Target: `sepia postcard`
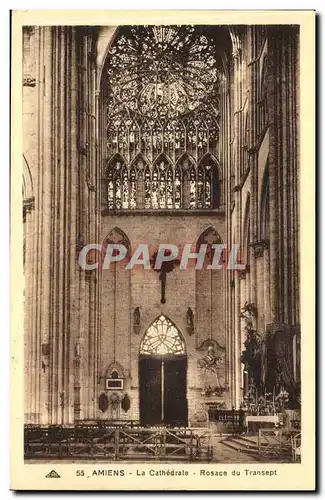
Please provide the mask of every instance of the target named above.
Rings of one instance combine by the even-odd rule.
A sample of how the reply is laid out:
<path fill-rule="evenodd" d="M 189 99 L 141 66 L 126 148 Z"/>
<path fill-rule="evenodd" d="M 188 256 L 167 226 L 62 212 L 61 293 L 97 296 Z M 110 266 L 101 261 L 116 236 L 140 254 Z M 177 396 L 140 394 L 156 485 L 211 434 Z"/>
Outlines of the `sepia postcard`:
<path fill-rule="evenodd" d="M 11 488 L 15 490 L 315 490 L 315 231 L 315 11 L 14 11 L 12 15 L 11 232 Z"/>

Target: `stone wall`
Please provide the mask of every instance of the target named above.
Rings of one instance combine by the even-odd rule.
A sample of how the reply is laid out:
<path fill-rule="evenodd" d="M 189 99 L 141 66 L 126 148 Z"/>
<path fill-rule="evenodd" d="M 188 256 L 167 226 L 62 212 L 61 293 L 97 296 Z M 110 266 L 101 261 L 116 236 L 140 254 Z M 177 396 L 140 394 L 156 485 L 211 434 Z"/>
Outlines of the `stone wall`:
<path fill-rule="evenodd" d="M 167 274 L 166 295 L 166 304 L 161 304 L 161 285 L 158 272 L 153 269 L 148 270 L 139 265 L 132 270 L 125 270 L 125 264 L 119 263 L 108 269 L 102 271 L 101 312 L 101 371 L 102 377 L 108 367 L 114 360 L 122 365 L 127 376 L 125 390 L 131 396 L 131 408 L 126 418 L 137 418 L 139 410 L 138 405 L 139 380 L 138 373 L 139 345 L 148 327 L 161 313 L 169 318 L 181 332 L 185 340 L 188 359 L 187 379 L 189 414 L 191 416 L 197 407 L 201 407 L 202 401 L 201 392 L 204 387 L 203 375 L 197 364 L 198 359 L 206 355 L 206 348 L 198 350 L 202 342 L 211 338 L 217 341 L 221 347 L 225 348 L 224 317 L 224 270 L 214 270 L 213 284 L 210 283 L 210 271 L 202 270 L 206 274 L 205 301 L 207 309 L 203 315 L 197 308 L 197 273 L 192 260 L 187 269 L 183 271 L 176 265 L 174 270 Z M 157 249 L 160 243 L 176 244 L 181 250 L 185 243 L 190 243 L 195 251 L 196 242 L 203 231 L 210 227 L 214 227 L 223 240 L 225 238 L 223 214 L 200 216 L 180 216 L 175 213 L 167 216 L 157 215 L 120 215 L 102 216 L 102 242 L 112 229 L 117 227 L 125 233 L 134 249 L 141 243 L 147 243 L 153 249 Z M 141 325 L 138 333 L 133 332 L 133 310 L 139 306 L 141 318 Z M 190 336 L 187 330 L 187 320 L 186 315 L 188 307 L 192 309 L 194 316 L 194 334 Z M 220 377 L 224 384 L 224 367 L 220 366 Z M 104 388 L 104 377 L 97 388 L 99 392 Z"/>

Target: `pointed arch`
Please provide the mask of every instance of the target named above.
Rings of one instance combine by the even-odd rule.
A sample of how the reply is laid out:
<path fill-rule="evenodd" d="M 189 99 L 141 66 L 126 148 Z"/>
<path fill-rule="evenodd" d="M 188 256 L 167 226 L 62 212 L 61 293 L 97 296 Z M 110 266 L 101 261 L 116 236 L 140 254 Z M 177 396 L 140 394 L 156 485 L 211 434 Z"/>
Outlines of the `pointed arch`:
<path fill-rule="evenodd" d="M 222 244 L 222 239 L 221 237 L 215 228 L 211 226 L 208 227 L 208 228 L 203 231 L 197 240 L 196 244 L 196 248 L 199 249 L 199 246 L 203 244 L 209 244 L 207 245 L 218 244 Z"/>
<path fill-rule="evenodd" d="M 192 155 L 191 156 L 188 152 L 184 152 L 176 161 L 176 165 L 183 166 L 183 164 L 187 161 L 190 166 L 195 166 L 195 161 Z"/>
<path fill-rule="evenodd" d="M 109 378 L 110 377 L 115 378 L 114 373 L 115 372 L 116 372 L 118 376 L 117 378 L 125 378 L 125 371 L 122 365 L 119 363 L 115 361 L 115 362 L 109 364 L 106 368 L 104 372 L 104 376 L 105 378 Z"/>
<path fill-rule="evenodd" d="M 207 152 L 207 153 L 203 155 L 199 162 L 199 164 L 201 164 L 206 165 L 210 163 L 214 165 L 216 168 L 218 172 L 218 176 L 219 180 L 222 180 L 222 170 L 219 162 L 215 155 L 210 152 Z"/>
<path fill-rule="evenodd" d="M 141 163 L 142 163 L 144 169 L 148 164 L 149 166 L 149 161 L 147 157 L 142 153 L 144 152 L 138 152 L 130 163 L 130 166 L 134 166 L 137 168 L 140 162 Z"/>
<path fill-rule="evenodd" d="M 186 354 L 186 346 L 185 341 L 180 331 L 172 321 L 166 316 L 161 314 L 150 324 L 141 341 L 139 351 L 140 355 L 176 355 L 180 356 Z"/>
<path fill-rule="evenodd" d="M 117 372 L 120 378 L 124 378 L 129 376 L 130 365 L 127 361 L 127 357 L 130 356 L 131 328 L 130 316 L 124 312 L 131 309 L 131 273 L 126 269 L 126 265 L 129 260 L 131 253 L 131 243 L 129 237 L 121 227 L 115 226 L 108 231 L 104 238 L 101 250 L 102 262 L 104 262 L 108 249 L 108 245 L 113 244 L 123 245 L 126 250 L 125 257 L 121 260 L 109 263 L 109 266 L 101 266 L 101 293 L 99 294 L 100 306 L 102 312 L 101 319 L 101 329 L 100 344 L 98 347 L 99 352 L 104 354 L 100 361 L 101 373 L 111 370 L 110 377 L 113 371 Z M 109 254 L 115 256 L 119 254 L 118 250 L 113 249 L 113 252 Z M 110 362 L 113 364 L 105 364 Z"/>
<path fill-rule="evenodd" d="M 165 153 L 162 153 L 158 154 L 153 162 L 153 165 L 157 165 L 161 163 L 162 162 L 169 163 L 167 164 L 172 165 L 173 163 L 173 162 L 169 156 Z"/>
<path fill-rule="evenodd" d="M 220 253 L 213 245 L 221 245 L 223 242 L 221 237 L 216 228 L 212 226 L 208 226 L 199 236 L 196 243 L 196 251 L 199 252 L 201 245 L 207 245 L 205 255 L 205 260 L 202 268 L 195 271 L 195 295 L 196 317 L 196 325 L 195 329 L 196 333 L 197 345 L 201 345 L 206 339 L 213 339 L 219 342 L 220 345 L 224 345 L 224 310 L 225 296 L 224 291 L 225 273 L 225 269 L 223 265 L 224 253 Z M 215 252 L 219 262 L 214 263 Z M 211 267 L 212 263 L 216 264 L 220 268 Z"/>
<path fill-rule="evenodd" d="M 115 153 L 109 160 L 106 165 L 107 170 L 112 167 L 119 163 L 122 165 L 126 165 L 126 161 L 124 157 L 119 153 Z"/>
<path fill-rule="evenodd" d="M 229 27 L 229 32 L 232 44 L 232 54 L 235 55 L 236 55 L 240 52 L 241 48 L 241 41 L 239 31 L 240 30 L 236 27 Z"/>
<path fill-rule="evenodd" d="M 124 245 L 129 251 L 131 247 L 130 241 L 128 237 L 124 231 L 118 227 L 114 227 L 107 235 L 104 240 L 103 243 L 103 248 L 105 245 L 112 244 L 119 244 Z"/>
<path fill-rule="evenodd" d="M 197 196 L 198 208 L 209 208 L 211 209 L 218 208 L 220 204 L 220 191 L 221 193 L 220 185 L 219 170 L 218 163 L 215 159 L 211 154 L 206 154 L 201 160 L 198 166 L 198 189 Z"/>
<path fill-rule="evenodd" d="M 96 49 L 95 53 L 97 54 L 96 61 L 98 69 L 98 80 L 97 85 L 99 89 L 100 83 L 102 80 L 102 74 L 106 59 L 109 53 L 110 49 L 114 42 L 119 32 L 120 27 L 105 26 L 100 26 L 98 30 L 98 34 L 96 42 Z"/>
<path fill-rule="evenodd" d="M 218 245 L 222 244 L 222 240 L 216 229 L 210 226 L 202 232 L 198 239 L 196 243 L 196 251 L 199 252 L 201 245 L 207 245 L 206 258 L 206 264 L 211 264 L 215 251 L 212 245 Z"/>

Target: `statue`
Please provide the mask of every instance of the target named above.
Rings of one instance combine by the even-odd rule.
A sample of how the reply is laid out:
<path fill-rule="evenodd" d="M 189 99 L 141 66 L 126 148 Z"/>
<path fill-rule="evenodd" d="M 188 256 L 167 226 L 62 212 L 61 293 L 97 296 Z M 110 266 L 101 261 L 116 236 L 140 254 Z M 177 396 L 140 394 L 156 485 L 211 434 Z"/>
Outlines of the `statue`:
<path fill-rule="evenodd" d="M 216 385 L 215 391 L 220 395 L 222 394 L 224 389 L 221 384 L 219 379 L 218 372 L 219 365 L 223 358 L 223 353 L 216 353 L 215 349 L 212 345 L 208 345 L 208 351 L 206 356 L 198 360 L 198 365 L 204 372 L 205 379 L 207 379 L 208 375 L 212 373 L 215 377 L 215 381 Z"/>
<path fill-rule="evenodd" d="M 194 317 L 192 309 L 189 307 L 188 307 L 186 315 L 187 323 L 187 331 L 189 335 L 192 335 L 194 332 Z"/>
<path fill-rule="evenodd" d="M 141 322 L 140 309 L 139 307 L 136 307 L 133 313 L 133 320 L 134 332 L 135 334 L 139 334 L 140 332 L 140 326 Z"/>

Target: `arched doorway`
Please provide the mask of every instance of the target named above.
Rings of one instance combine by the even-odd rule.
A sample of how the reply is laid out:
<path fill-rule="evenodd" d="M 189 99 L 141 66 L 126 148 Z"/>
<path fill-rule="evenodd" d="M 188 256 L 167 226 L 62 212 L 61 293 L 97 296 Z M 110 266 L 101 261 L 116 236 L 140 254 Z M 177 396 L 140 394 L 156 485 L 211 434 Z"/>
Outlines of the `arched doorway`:
<path fill-rule="evenodd" d="M 179 330 L 166 316 L 160 315 L 149 327 L 140 344 L 139 363 L 140 403 L 140 421 L 142 425 L 149 425 L 162 424 L 174 426 L 186 426 L 188 421 L 188 413 L 186 393 L 187 381 L 187 360 L 185 342 Z"/>

